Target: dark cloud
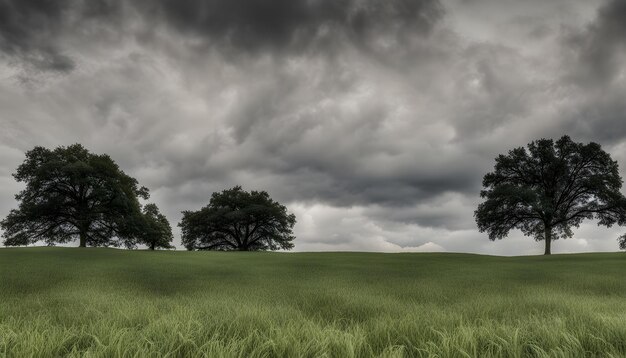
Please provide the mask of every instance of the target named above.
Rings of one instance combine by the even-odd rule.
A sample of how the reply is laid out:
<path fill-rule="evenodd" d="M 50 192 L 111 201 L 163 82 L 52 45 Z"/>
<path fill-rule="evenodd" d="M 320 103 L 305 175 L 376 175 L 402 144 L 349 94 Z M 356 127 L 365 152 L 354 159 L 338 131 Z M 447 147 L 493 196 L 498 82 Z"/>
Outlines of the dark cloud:
<path fill-rule="evenodd" d="M 0 51 L 22 65 L 28 64 L 34 70 L 68 72 L 76 67 L 75 59 L 66 52 L 80 52 L 79 48 L 65 42 L 73 37 L 89 34 L 88 27 L 98 26 L 141 38 L 149 38 L 155 35 L 149 32 L 169 29 L 200 38 L 203 47 L 218 48 L 222 53 L 234 54 L 264 51 L 271 53 L 275 51 L 321 51 L 331 54 L 333 45 L 345 40 L 368 51 L 379 51 L 391 43 L 404 44 L 416 35 L 427 33 L 442 15 L 442 9 L 437 0 L 393 0 L 381 2 L 370 0 L 337 1 L 327 0 L 162 0 L 155 1 L 88 0 L 1 0 L 0 5 Z M 131 25 L 138 21 L 150 24 L 153 30 L 144 29 L 138 30 Z M 121 21 L 130 17 L 130 23 Z"/>
<path fill-rule="evenodd" d="M 594 18 L 585 27 L 568 31 L 565 37 L 563 56 L 564 58 L 562 71 L 565 77 L 560 84 L 560 91 L 567 95 L 571 105 L 562 113 L 567 122 L 559 128 L 582 140 L 598 142 L 605 145 L 618 145 L 626 136 L 626 76 L 626 1 L 610 0 L 604 2 L 595 13 Z"/>
<path fill-rule="evenodd" d="M 145 2 L 143 11 L 161 18 L 174 28 L 182 32 L 193 34 L 206 38 L 210 44 L 215 44 L 238 51 L 277 50 L 328 50 L 328 48 L 318 48 L 338 39 L 351 40 L 368 47 L 381 36 L 387 36 L 382 40 L 404 42 L 417 34 L 427 33 L 442 15 L 442 9 L 437 0 L 392 0 L 388 1 L 356 0 L 337 1 L 326 0 L 164 0 Z"/>
<path fill-rule="evenodd" d="M 30 71 L 51 71 L 64 73 L 72 71 L 76 66 L 75 60 L 66 52 L 72 49 L 65 42 L 73 36 L 84 34 L 89 34 L 89 28 L 100 22 L 105 22 L 107 26 L 114 26 L 119 19 L 122 9 L 122 3 L 117 0 L 59 0 L 55 1 L 47 0 L 1 0 L 0 5 L 0 49 L 2 56 L 8 57 L 11 62 Z"/>
<path fill-rule="evenodd" d="M 68 57 L 60 52 L 53 41 L 59 34 L 63 25 L 64 13 L 68 5 L 68 1 L 49 1 L 35 0 L 17 1 L 3 0 L 0 4 L 0 50 L 4 54 L 26 62 L 38 69 L 60 71 L 69 71 L 74 68 L 74 62 Z"/>
<path fill-rule="evenodd" d="M 618 145 L 623 142 L 626 137 L 626 103 L 623 98 L 626 98 L 626 86 L 613 84 L 608 88 L 600 90 L 596 89 L 597 84 L 591 84 L 586 96 L 577 96 L 578 105 L 566 112 L 567 124 L 560 131 L 565 131 L 581 141 L 594 141 L 602 144 L 606 146 L 611 146 Z M 626 163 L 621 165 L 626 166 Z"/>
<path fill-rule="evenodd" d="M 576 51 L 576 55 L 580 65 L 574 74 L 574 78 L 583 85 L 600 84 L 605 84 L 614 80 L 618 71 L 623 70 L 624 54 L 626 47 L 626 1 L 620 0 L 609 0 L 598 10 L 596 19 L 591 23 L 585 31 L 574 34 L 569 41 Z"/>

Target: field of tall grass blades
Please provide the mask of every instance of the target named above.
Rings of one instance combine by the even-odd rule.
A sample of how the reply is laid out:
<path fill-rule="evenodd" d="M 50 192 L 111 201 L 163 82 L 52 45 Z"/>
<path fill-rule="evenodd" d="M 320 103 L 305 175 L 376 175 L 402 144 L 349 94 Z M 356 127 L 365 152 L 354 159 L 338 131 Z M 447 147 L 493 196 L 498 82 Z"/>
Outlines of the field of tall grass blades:
<path fill-rule="evenodd" d="M 0 249 L 0 356 L 17 357 L 146 357 L 478 357 L 626 357 L 626 254 L 591 254 L 509 258 L 459 254 L 290 253 L 211 252 L 160 252 L 67 248 Z"/>

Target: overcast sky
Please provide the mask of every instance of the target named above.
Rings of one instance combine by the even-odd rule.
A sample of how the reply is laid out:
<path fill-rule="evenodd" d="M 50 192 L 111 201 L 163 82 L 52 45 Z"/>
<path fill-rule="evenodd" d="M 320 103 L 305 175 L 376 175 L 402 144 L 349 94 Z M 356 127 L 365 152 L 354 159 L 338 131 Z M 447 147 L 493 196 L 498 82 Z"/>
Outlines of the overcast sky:
<path fill-rule="evenodd" d="M 626 165 L 626 1 L 620 0 L 272 0 L 1 0 L 0 9 L 0 217 L 17 205 L 13 197 L 22 187 L 10 176 L 24 158 L 24 152 L 39 144 L 50 148 L 79 142 L 95 153 L 108 153 L 129 174 L 151 190 L 151 198 L 167 216 L 175 230 L 175 244 L 180 244 L 178 224 L 181 210 L 195 210 L 207 204 L 211 193 L 240 184 L 246 189 L 265 190 L 297 215 L 295 250 L 424 251 L 470 252 L 507 255 L 543 253 L 543 245 L 515 231 L 506 239 L 494 243 L 477 231 L 474 216 L 483 175 L 493 168 L 495 156 L 539 138 L 568 135 L 578 142 L 598 141 L 620 164 L 624 177 Z M 617 251 L 617 238 L 626 228 L 607 229 L 587 221 L 571 239 L 555 241 L 552 252 Z"/>

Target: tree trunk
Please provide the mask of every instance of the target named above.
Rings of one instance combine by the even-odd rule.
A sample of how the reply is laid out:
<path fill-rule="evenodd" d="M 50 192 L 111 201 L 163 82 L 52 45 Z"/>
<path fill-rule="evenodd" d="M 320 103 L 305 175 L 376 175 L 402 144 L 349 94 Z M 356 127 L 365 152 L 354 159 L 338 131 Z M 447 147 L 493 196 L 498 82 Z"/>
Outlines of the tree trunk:
<path fill-rule="evenodd" d="M 241 246 L 237 249 L 240 251 L 248 251 L 248 247 L 246 246 Z"/>
<path fill-rule="evenodd" d="M 151 250 L 155 250 L 155 245 L 156 244 L 152 243 L 149 248 Z"/>
<path fill-rule="evenodd" d="M 86 247 L 87 232 L 86 231 L 84 228 L 81 228 L 80 231 L 80 242 L 79 247 Z"/>
<path fill-rule="evenodd" d="M 544 235 L 545 247 L 544 255 L 549 255 L 551 254 L 551 250 L 552 230 L 550 226 L 546 226 Z"/>

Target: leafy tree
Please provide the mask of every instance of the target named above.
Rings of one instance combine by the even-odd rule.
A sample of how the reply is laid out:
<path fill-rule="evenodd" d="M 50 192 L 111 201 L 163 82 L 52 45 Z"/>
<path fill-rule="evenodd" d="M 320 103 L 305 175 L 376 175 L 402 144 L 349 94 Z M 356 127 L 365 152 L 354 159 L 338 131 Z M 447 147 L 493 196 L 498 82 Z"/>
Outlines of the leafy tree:
<path fill-rule="evenodd" d="M 109 156 L 92 154 L 78 143 L 67 147 L 61 147 L 51 150 L 41 147 L 36 147 L 26 153 L 26 160 L 18 167 L 14 177 L 17 181 L 25 183 L 27 187 L 15 196 L 19 203 L 19 208 L 13 210 L 0 224 L 3 230 L 4 244 L 8 246 L 28 245 L 42 240 L 49 245 L 68 242 L 78 239 L 80 247 L 93 246 L 134 246 L 141 221 L 141 213 L 138 197 L 148 199 L 148 190 L 144 187 L 139 187 L 135 179 L 125 174 Z"/>
<path fill-rule="evenodd" d="M 213 194 L 208 205 L 198 211 L 182 211 L 183 217 L 179 225 L 182 230 L 182 243 L 189 250 L 241 250 L 239 251 L 290 249 L 294 246 L 292 242 L 294 238 L 292 229 L 296 221 L 295 215 L 288 213 L 286 207 L 272 200 L 266 191 L 257 191 L 245 192 L 239 185 L 234 188 Z"/>
<path fill-rule="evenodd" d="M 154 250 L 158 248 L 169 249 L 175 248 L 171 244 L 173 237 L 172 230 L 168 220 L 163 214 L 161 214 L 158 208 L 155 204 L 150 203 L 150 204 L 145 205 L 142 212 L 144 221 L 143 231 L 140 235 L 140 242 L 148 246 L 149 250 Z"/>
<path fill-rule="evenodd" d="M 598 219 L 598 224 L 609 227 L 615 224 L 622 225 L 626 223 L 626 199 L 620 192 L 622 180 L 618 172 L 618 164 L 596 143 L 583 144 L 574 142 L 566 135 L 555 142 L 550 139 L 542 139 L 530 143 L 527 149 L 522 147 L 511 150 L 507 155 L 500 155 L 496 160 L 495 170 L 484 176 L 481 197 L 485 199 L 474 213 L 480 232 L 488 232 L 490 240 L 502 239 L 513 229 L 519 229 L 526 235 L 533 236 L 537 241 L 545 240 L 545 255 L 551 254 L 551 240 L 573 236 L 572 227 L 578 227 L 584 219 Z"/>

